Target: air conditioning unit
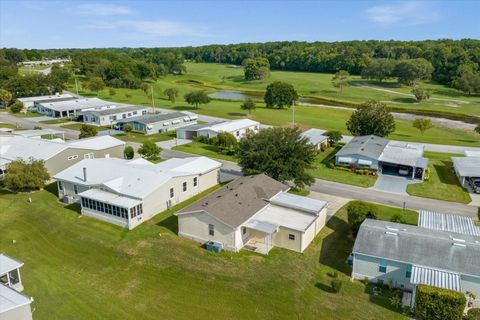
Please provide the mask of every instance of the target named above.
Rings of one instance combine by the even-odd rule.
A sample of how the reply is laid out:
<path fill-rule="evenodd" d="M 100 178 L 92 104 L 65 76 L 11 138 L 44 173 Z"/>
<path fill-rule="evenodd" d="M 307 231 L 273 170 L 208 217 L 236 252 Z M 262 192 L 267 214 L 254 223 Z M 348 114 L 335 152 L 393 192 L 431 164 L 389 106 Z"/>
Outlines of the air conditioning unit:
<path fill-rule="evenodd" d="M 75 202 L 75 198 L 73 196 L 65 195 L 64 197 L 63 195 L 62 202 L 66 204 L 71 204 Z"/>
<path fill-rule="evenodd" d="M 166 205 L 167 203 L 167 209 L 170 209 L 172 206 L 172 201 L 171 200 L 167 200 Z"/>

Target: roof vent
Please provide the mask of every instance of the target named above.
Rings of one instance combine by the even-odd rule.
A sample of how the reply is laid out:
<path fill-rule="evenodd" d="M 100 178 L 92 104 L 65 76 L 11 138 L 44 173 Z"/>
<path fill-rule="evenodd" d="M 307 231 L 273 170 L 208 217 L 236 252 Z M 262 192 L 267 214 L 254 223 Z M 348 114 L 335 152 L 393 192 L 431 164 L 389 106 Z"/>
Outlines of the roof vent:
<path fill-rule="evenodd" d="M 452 240 L 456 242 L 459 242 L 463 243 L 467 242 L 463 239 L 456 238 L 450 237 L 451 239 Z"/>
<path fill-rule="evenodd" d="M 389 231 L 386 231 L 385 234 L 389 235 L 398 236 L 398 233 Z"/>
<path fill-rule="evenodd" d="M 453 246 L 462 247 L 466 247 L 466 244 L 453 242 L 452 244 Z"/>
<path fill-rule="evenodd" d="M 387 230 L 394 231 L 399 231 L 399 229 L 390 227 L 387 226 Z"/>

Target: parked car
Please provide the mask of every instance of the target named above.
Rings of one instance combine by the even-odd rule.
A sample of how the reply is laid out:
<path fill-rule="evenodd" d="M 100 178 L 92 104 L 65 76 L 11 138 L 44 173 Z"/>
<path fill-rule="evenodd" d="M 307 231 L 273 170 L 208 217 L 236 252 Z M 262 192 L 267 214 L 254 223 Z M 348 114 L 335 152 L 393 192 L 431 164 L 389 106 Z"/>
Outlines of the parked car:
<path fill-rule="evenodd" d="M 405 176 L 409 175 L 410 171 L 408 167 L 404 166 L 400 166 L 398 172 L 399 175 Z"/>
<path fill-rule="evenodd" d="M 480 193 L 480 178 L 470 178 L 469 181 L 469 183 L 474 193 Z"/>

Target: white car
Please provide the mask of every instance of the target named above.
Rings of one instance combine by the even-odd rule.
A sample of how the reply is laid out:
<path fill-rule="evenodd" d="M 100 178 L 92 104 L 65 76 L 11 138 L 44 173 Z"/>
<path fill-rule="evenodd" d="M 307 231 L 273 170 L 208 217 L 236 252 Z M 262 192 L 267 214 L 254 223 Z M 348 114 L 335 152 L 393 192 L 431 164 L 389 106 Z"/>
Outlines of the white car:
<path fill-rule="evenodd" d="M 404 176 L 409 175 L 409 171 L 408 167 L 405 167 L 401 166 L 400 168 L 399 166 L 398 174 Z"/>

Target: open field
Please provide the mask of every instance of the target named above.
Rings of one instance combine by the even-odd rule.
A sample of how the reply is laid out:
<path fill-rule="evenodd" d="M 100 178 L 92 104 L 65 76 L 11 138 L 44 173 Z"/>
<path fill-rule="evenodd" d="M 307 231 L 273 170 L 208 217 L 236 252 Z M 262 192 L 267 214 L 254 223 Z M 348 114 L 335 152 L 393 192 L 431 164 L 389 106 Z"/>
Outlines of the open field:
<path fill-rule="evenodd" d="M 323 86 L 329 86 L 332 95 L 340 95 L 331 88 L 330 80 L 332 75 L 308 73 L 274 71 L 269 81 L 246 83 L 241 78 L 242 70 L 222 65 L 210 64 L 198 64 L 188 63 L 187 68 L 187 74 L 178 76 L 169 75 L 158 79 L 154 85 L 156 94 L 155 106 L 175 110 L 187 110 L 207 115 L 231 119 L 250 117 L 265 124 L 276 125 L 287 125 L 292 123 L 292 111 L 267 109 L 262 102 L 257 102 L 257 109 L 252 112 L 251 116 L 240 109 L 240 101 L 224 101 L 214 100 L 209 104 L 200 106 L 198 110 L 184 102 L 183 95 L 190 91 L 203 89 L 213 93 L 218 89 L 243 90 L 263 90 L 270 81 L 281 79 L 293 83 L 301 92 L 307 92 Z M 427 131 L 422 136 L 418 130 L 413 128 L 411 121 L 397 120 L 397 129 L 389 138 L 399 140 L 429 143 L 438 143 L 455 145 L 480 146 L 480 136 L 472 132 L 450 129 L 443 127 L 436 127 Z M 343 134 L 348 134 L 345 123 L 350 116 L 352 111 L 348 110 L 302 106 L 297 106 L 295 113 L 295 123 L 303 127 L 312 127 L 333 130 L 340 130 Z M 106 100 L 150 106 L 151 102 L 141 89 L 136 90 L 115 88 L 115 95 L 109 95 L 108 88 L 100 92 L 98 97 Z M 470 98 L 461 96 L 454 98 L 467 101 L 460 107 L 448 107 L 450 111 L 461 112 L 465 114 L 480 114 L 480 99 L 476 97 Z M 358 90 L 358 103 L 373 98 L 381 98 L 374 95 L 384 96 L 388 93 L 361 87 L 351 87 L 346 89 L 342 95 L 346 95 L 350 90 L 354 91 Z M 177 101 L 174 105 L 164 97 L 162 93 L 168 87 L 174 87 L 180 92 Z M 78 92 L 88 96 L 93 96 L 93 92 L 85 91 Z M 438 86 L 452 94 L 451 89 L 442 86 Z M 221 81 L 223 72 L 226 80 Z M 127 99 L 126 94 L 132 95 Z M 438 137 L 442 137 L 441 142 Z"/>
<path fill-rule="evenodd" d="M 349 171 L 345 171 L 338 169 L 334 169 L 327 167 L 327 163 L 335 163 L 334 156 L 338 151 L 341 147 L 340 146 L 336 148 L 330 148 L 319 154 L 314 164 L 316 168 L 309 171 L 315 178 L 347 184 L 363 187 L 371 187 L 375 184 L 377 177 L 369 175 L 360 175 Z"/>
<path fill-rule="evenodd" d="M 429 163 L 428 167 L 430 171 L 430 179 L 420 184 L 412 184 L 407 187 L 407 192 L 411 195 L 448 201 L 451 201 L 463 203 L 471 203 L 471 198 L 467 191 L 462 188 L 453 170 L 452 156 L 463 156 L 461 155 L 449 154 L 429 152 L 425 152 L 425 157 L 429 158 Z"/>
<path fill-rule="evenodd" d="M 390 292 L 374 297 L 362 283 L 348 281 L 351 269 L 345 262 L 353 244 L 346 218 L 345 208 L 341 209 L 315 239 L 303 255 L 275 247 L 267 257 L 248 252 L 213 254 L 203 249 L 197 244 L 176 236 L 177 220 L 172 213 L 191 202 L 179 205 L 131 231 L 79 215 L 77 205 L 62 206 L 51 191 L 56 187 L 50 186 L 48 191 L 17 195 L 2 193 L 0 197 L 0 225 L 5 226 L 0 234 L 0 246 L 3 252 L 25 262 L 22 272 L 25 293 L 34 297 L 35 319 L 247 319 L 407 319 L 393 309 L 388 300 Z M 398 212 L 410 223 L 416 223 L 417 216 L 415 212 L 379 206 L 380 217 L 388 220 Z M 330 284 L 332 272 L 337 272 L 344 281 L 342 291 L 337 294 L 331 293 Z M 32 197 L 32 203 L 27 202 L 28 197 Z"/>

